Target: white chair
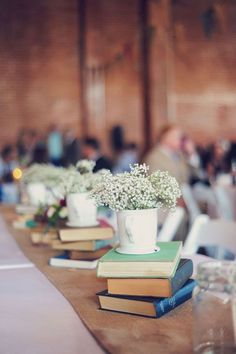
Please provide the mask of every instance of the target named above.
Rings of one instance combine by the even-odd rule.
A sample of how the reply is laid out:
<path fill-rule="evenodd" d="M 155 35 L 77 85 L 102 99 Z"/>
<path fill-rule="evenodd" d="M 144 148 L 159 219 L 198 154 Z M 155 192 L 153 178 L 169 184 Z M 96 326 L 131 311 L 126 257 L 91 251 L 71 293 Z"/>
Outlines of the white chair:
<path fill-rule="evenodd" d="M 172 240 L 175 236 L 178 229 L 183 220 L 185 215 L 185 211 L 184 208 L 180 207 L 176 207 L 176 210 L 173 212 L 168 212 L 163 223 L 162 222 L 162 227 L 158 234 L 157 240 L 159 241 L 168 242 Z M 158 215 L 159 220 L 163 215 L 162 214 Z"/>
<path fill-rule="evenodd" d="M 182 193 L 183 197 L 187 210 L 189 214 L 190 222 L 190 224 L 194 224 L 193 223 L 197 217 L 201 214 L 201 211 L 195 198 L 193 194 L 192 190 L 190 186 L 186 184 L 182 185 Z"/>
<path fill-rule="evenodd" d="M 169 213 L 169 211 L 167 210 L 162 209 L 158 209 L 157 213 L 158 215 L 158 228 L 160 229 L 164 224 L 167 217 Z"/>
<path fill-rule="evenodd" d="M 212 220 L 211 221 L 207 215 L 199 215 L 196 219 L 188 235 L 184 246 L 183 253 L 188 254 L 192 254 L 196 253 L 199 247 L 202 246 L 206 247 L 211 246 L 219 246 L 219 252 L 216 258 L 222 258 L 222 253 L 221 251 L 226 249 L 231 252 L 236 256 L 236 222 L 220 219 Z"/>
<path fill-rule="evenodd" d="M 236 220 L 236 188 L 232 186 L 223 186 L 217 185 L 214 187 L 214 191 L 216 196 L 217 202 L 216 206 L 217 210 L 217 213 L 220 218 L 223 218 L 229 220 Z"/>

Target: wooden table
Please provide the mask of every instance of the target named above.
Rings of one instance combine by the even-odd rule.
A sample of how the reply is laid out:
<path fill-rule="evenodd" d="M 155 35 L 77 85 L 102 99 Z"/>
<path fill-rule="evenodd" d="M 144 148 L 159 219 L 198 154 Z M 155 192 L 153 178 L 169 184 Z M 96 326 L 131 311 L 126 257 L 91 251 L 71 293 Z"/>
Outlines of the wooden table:
<path fill-rule="evenodd" d="M 56 253 L 47 247 L 36 247 L 31 244 L 29 236 L 29 231 L 23 230 L 14 230 L 10 225 L 15 216 L 14 212 L 9 208 L 0 207 L 0 211 L 7 222 L 11 234 L 15 239 L 27 258 L 33 263 L 66 298 L 92 335 L 104 350 L 109 353 L 136 354 L 154 354 L 158 353 L 163 354 L 192 354 L 192 304 L 191 300 L 177 308 L 165 316 L 159 319 L 152 319 L 124 314 L 99 310 L 96 292 L 106 289 L 106 281 L 103 279 L 97 279 L 95 271 L 88 270 L 71 270 L 59 268 L 53 268 L 48 265 L 48 259 Z M 45 326 L 48 326 L 48 331 L 52 330 L 51 329 L 45 318 Z M 15 294 L 16 302 L 19 295 Z M 78 353 L 85 353 L 85 351 L 78 351 Z M 23 350 L 20 350 L 21 353 L 27 353 Z M 72 354 L 72 352 L 68 352 L 64 354 Z M 41 305 L 36 302 L 35 306 Z M 14 332 L 11 337 L 14 338 Z"/>

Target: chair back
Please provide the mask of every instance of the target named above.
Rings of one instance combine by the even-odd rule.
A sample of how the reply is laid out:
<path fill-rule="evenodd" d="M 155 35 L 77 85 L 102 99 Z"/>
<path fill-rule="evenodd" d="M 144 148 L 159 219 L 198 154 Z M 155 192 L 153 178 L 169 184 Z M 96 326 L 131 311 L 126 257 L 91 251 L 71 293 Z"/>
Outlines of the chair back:
<path fill-rule="evenodd" d="M 176 207 L 175 211 L 171 212 L 168 212 L 162 227 L 158 235 L 157 240 L 159 241 L 168 242 L 173 240 L 180 225 L 185 215 L 185 211 L 184 208 L 180 207 Z"/>
<path fill-rule="evenodd" d="M 188 213 L 189 213 L 190 223 L 191 224 L 195 221 L 196 217 L 198 217 L 201 213 L 200 209 L 196 200 L 193 194 L 192 190 L 190 186 L 186 184 L 182 185 L 182 193 L 183 197 Z"/>
<path fill-rule="evenodd" d="M 229 220 L 236 220 L 236 188 L 232 186 L 223 186 L 217 185 L 213 188 L 216 196 L 217 202 L 217 211 L 218 217 L 223 218 Z"/>
<path fill-rule="evenodd" d="M 222 219 L 210 220 L 207 215 L 199 215 L 196 219 L 188 235 L 184 246 L 183 253 L 187 254 L 191 254 L 196 253 L 200 246 L 218 246 L 226 249 L 236 255 L 236 222 Z"/>

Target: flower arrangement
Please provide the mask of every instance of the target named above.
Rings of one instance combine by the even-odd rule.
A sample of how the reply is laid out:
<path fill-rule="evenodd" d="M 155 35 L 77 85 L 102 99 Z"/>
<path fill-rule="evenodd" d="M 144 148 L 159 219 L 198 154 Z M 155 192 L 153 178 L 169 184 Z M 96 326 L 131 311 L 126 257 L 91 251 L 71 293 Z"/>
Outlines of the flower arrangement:
<path fill-rule="evenodd" d="M 58 185 L 58 184 L 61 180 L 62 176 L 65 171 L 65 169 L 60 167 L 56 167 L 50 164 L 33 164 L 28 168 L 24 171 L 22 180 L 25 184 L 42 182 L 47 188 L 52 188 Z"/>
<path fill-rule="evenodd" d="M 37 211 L 34 217 L 34 220 L 41 223 L 45 224 L 49 227 L 56 227 L 60 221 L 65 219 L 67 216 L 67 211 L 66 204 L 65 200 L 61 200 L 57 203 L 53 204 L 49 206 L 40 206 Z"/>
<path fill-rule="evenodd" d="M 75 167 L 71 167 L 64 172 L 61 181 L 60 188 L 63 194 L 65 195 L 77 193 L 83 193 L 90 192 L 99 181 L 100 181 L 104 171 L 101 171 L 94 173 L 93 170 L 95 163 L 94 161 L 86 160 L 79 160 Z"/>
<path fill-rule="evenodd" d="M 130 172 L 121 173 L 114 175 L 109 171 L 104 172 L 100 182 L 96 184 L 90 194 L 95 201 L 97 205 L 104 205 L 115 211 L 128 210 L 136 210 L 157 208 L 174 209 L 176 205 L 177 199 L 182 195 L 178 184 L 175 178 L 169 175 L 168 172 L 158 171 L 149 175 L 148 173 L 149 167 L 144 164 L 135 164 L 130 166 Z"/>

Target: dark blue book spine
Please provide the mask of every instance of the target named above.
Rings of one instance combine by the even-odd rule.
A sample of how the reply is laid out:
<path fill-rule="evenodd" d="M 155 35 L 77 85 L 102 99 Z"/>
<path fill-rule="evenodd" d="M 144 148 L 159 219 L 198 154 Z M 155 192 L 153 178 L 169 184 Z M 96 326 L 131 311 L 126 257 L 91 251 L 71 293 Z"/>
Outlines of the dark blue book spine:
<path fill-rule="evenodd" d="M 192 297 L 192 292 L 196 284 L 197 283 L 193 280 L 189 280 L 184 287 L 177 291 L 177 293 L 173 296 L 169 298 L 160 299 L 154 300 L 154 305 L 156 309 L 157 318 L 161 317 L 183 303 L 188 300 Z"/>
<path fill-rule="evenodd" d="M 185 260 L 181 260 L 180 263 L 183 262 L 183 264 L 177 268 L 175 275 L 172 279 L 171 281 L 172 295 L 174 295 L 179 289 L 183 287 L 183 286 L 191 276 L 193 273 L 193 262 L 190 260 L 183 259 Z"/>

